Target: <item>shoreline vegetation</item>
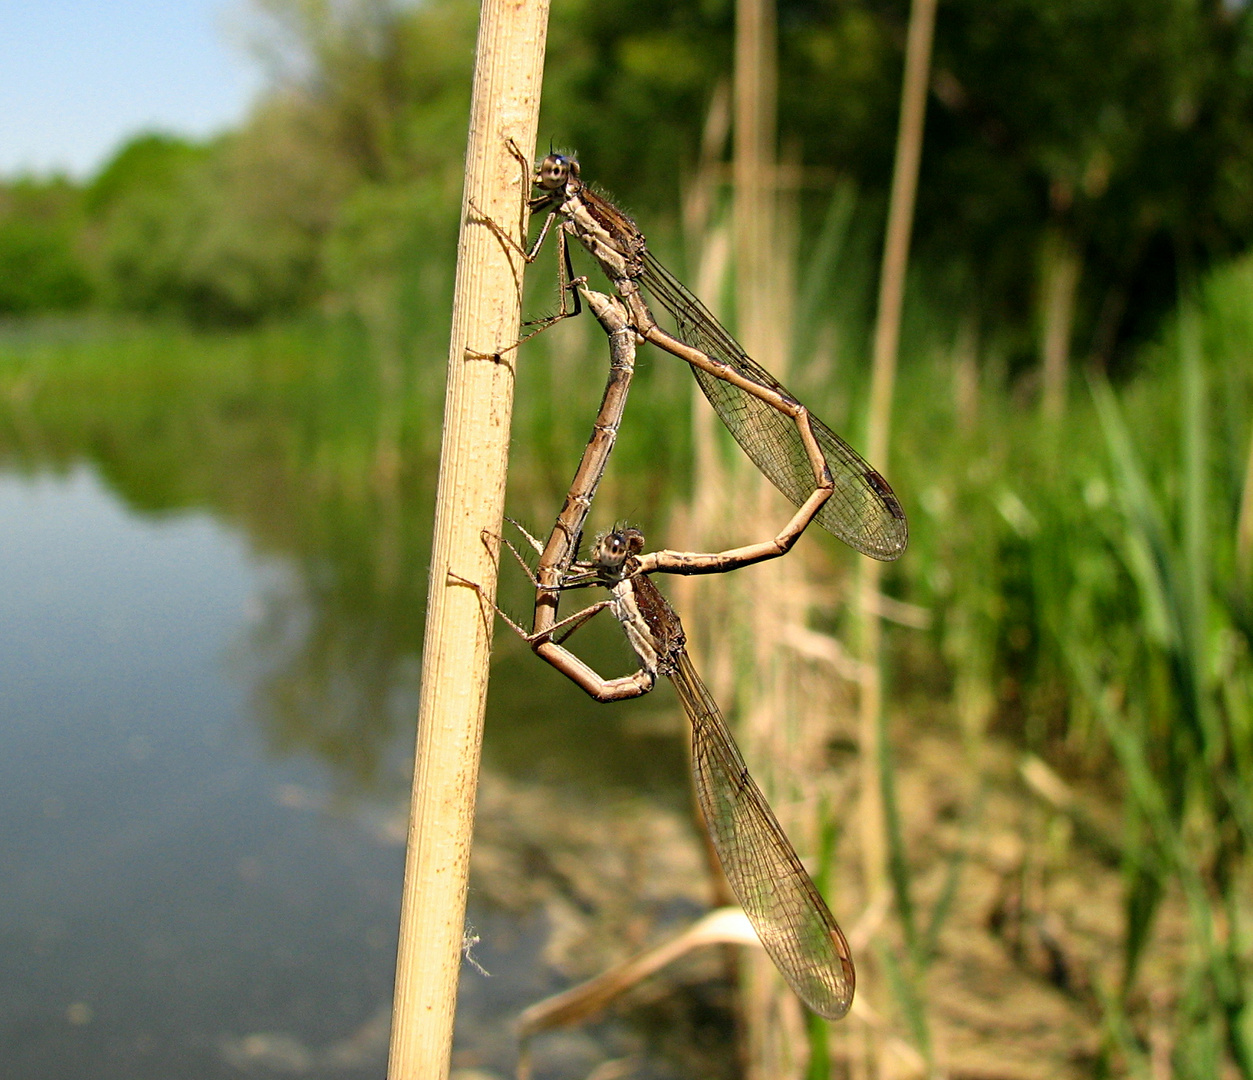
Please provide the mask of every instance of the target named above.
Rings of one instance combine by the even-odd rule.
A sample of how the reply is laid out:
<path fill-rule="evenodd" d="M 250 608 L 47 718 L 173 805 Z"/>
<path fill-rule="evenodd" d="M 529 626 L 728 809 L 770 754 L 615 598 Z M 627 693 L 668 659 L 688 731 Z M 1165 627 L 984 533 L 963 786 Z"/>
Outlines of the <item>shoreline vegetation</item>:
<path fill-rule="evenodd" d="M 888 706 L 910 887 L 931 925 L 921 980 L 938 994 L 973 932 L 1002 945 L 1013 979 L 1059 1000 L 1067 1033 L 1082 1029 L 1083 1064 L 1059 1075 L 1091 1075 L 1101 1061 L 1118 1074 L 1143 1059 L 1150 1034 L 1189 1056 L 1197 1040 L 1222 1057 L 1220 973 L 1231 993 L 1244 985 L 1248 871 L 1243 842 L 1253 732 L 1250 597 L 1238 536 L 1253 407 L 1253 327 L 1244 298 L 1253 292 L 1253 262 L 1217 270 L 1200 288 L 1192 331 L 1205 347 L 1186 362 L 1176 326 L 1147 350 L 1140 375 L 1115 391 L 1098 379 L 1077 390 L 1059 431 L 1016 393 L 981 384 L 973 411 L 961 393 L 961 358 L 939 348 L 912 350 L 898 405 L 891 477 L 915 523 L 909 556 L 890 568 L 884 592 L 927 613 L 927 626 L 888 626 Z M 390 733 L 376 724 L 389 690 L 405 680 L 419 654 L 443 350 L 405 365 L 408 386 L 429 379 L 427 391 L 402 395 L 401 417 L 385 419 L 374 346 L 358 323 L 334 317 L 230 332 L 102 319 L 11 324 L 0 329 L 0 457 L 8 468 L 34 472 L 88 461 L 131 506 L 155 515 L 202 507 L 244 529 L 257 547 L 298 561 L 315 621 L 299 660 L 306 706 L 340 680 L 363 684 L 350 709 L 307 732 L 306 752 L 356 745 L 336 766 L 367 780 Z M 509 506 L 537 522 L 560 500 L 566 463 L 576 459 L 601 376 L 594 336 L 557 329 L 521 362 Z M 656 431 L 684 431 L 685 371 L 650 358 L 634 395 L 601 506 L 625 509 L 661 536 L 686 505 L 682 445 L 666 447 L 667 469 L 656 468 Z M 806 537 L 797 553 L 829 599 L 815 614 L 817 629 L 847 640 L 854 559 L 822 537 Z M 951 1052 L 971 1039 L 972 1018 L 933 1008 L 933 1037 Z M 1206 499 L 1197 507 L 1185 484 L 1185 449 L 1204 463 Z M 528 592 L 505 575 L 502 602 L 520 611 Z M 1089 923 L 1088 886 L 1101 893 L 1099 934 Z M 852 730 L 828 748 L 835 771 Z M 594 343 L 590 355 L 572 355 L 570 337 Z M 1204 385 L 1199 403 L 1180 388 L 1189 378 Z M 855 390 L 827 413 L 855 412 Z M 970 1052 L 980 1058 L 998 1039 L 991 1031 Z M 947 866 L 955 876 L 951 895 L 936 881 Z M 835 858 L 852 860 L 846 826 Z M 501 662 L 529 662 L 505 645 Z"/>

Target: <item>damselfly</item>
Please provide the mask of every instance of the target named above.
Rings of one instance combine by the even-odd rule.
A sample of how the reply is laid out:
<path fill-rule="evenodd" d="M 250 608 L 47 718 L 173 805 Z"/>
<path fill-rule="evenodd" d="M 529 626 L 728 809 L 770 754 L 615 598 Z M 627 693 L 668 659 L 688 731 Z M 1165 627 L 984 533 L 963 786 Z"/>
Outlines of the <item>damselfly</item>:
<path fill-rule="evenodd" d="M 906 548 L 908 532 L 904 511 L 887 481 L 756 362 L 702 304 L 648 251 L 645 236 L 628 216 L 582 181 L 577 160 L 555 152 L 543 158 L 532 179 L 539 193 L 528 202 L 533 212 L 550 212 L 526 258 L 532 262 L 555 221 L 560 220 L 558 261 L 562 290 L 562 316 L 578 312 L 578 279 L 573 278 L 566 237 L 571 235 L 587 249 L 610 279 L 638 336 L 689 363 L 700 386 L 729 431 L 766 477 L 799 508 L 816 493 L 823 500 L 815 518 L 824 528 L 860 552 L 881 560 L 895 560 Z M 641 286 L 675 320 L 674 334 L 660 327 L 641 295 Z M 573 290 L 574 311 L 565 309 L 566 291 Z"/>
<path fill-rule="evenodd" d="M 614 530 L 598 538 L 589 561 L 572 563 L 562 587 L 604 586 L 611 596 L 546 628 L 542 633 L 530 634 L 507 617 L 505 621 L 545 659 L 598 701 L 607 702 L 642 696 L 654 687 L 658 673 L 670 678 L 692 727 L 693 777 L 702 812 L 725 876 L 769 955 L 791 987 L 813 1011 L 830 1019 L 839 1019 L 848 1011 L 854 994 L 855 971 L 846 939 L 746 766 L 717 705 L 690 660 L 680 619 L 643 569 L 679 570 L 683 556 L 672 552 L 643 555 L 644 537 L 637 528 Z M 616 616 L 641 664 L 631 676 L 606 680 L 562 643 L 596 614 L 607 609 Z M 542 545 L 527 535 L 537 550 Z"/>

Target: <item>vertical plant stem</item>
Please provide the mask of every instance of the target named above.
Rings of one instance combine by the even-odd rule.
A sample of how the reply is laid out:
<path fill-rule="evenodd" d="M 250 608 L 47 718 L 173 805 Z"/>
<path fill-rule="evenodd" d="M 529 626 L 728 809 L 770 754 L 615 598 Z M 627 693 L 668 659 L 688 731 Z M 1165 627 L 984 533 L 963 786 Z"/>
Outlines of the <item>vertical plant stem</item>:
<path fill-rule="evenodd" d="M 773 316 L 771 289 L 774 284 L 775 154 L 777 97 L 777 38 L 773 0 L 737 0 L 736 49 L 734 92 L 734 199 L 735 261 L 737 280 L 737 325 L 748 350 L 769 370 L 777 372 L 787 353 L 764 324 Z"/>
<path fill-rule="evenodd" d="M 774 0 L 737 0 L 734 90 L 733 224 L 737 327 L 744 345 L 766 368 L 782 375 L 781 365 L 787 358 L 785 317 L 781 317 L 783 295 L 776 237 L 777 30 Z M 752 611 L 752 647 L 741 663 L 736 694 L 744 745 L 754 762 L 776 760 L 765 749 L 785 736 L 776 722 L 792 719 L 778 716 L 775 644 L 778 640 L 780 575 L 789 569 L 777 562 L 736 583 L 744 592 L 742 611 Z M 799 1076 L 798 1064 L 793 1058 L 801 1041 L 779 1021 L 779 979 L 763 955 L 746 957 L 743 1005 L 748 1078 L 757 1080 Z M 764 481 L 759 477 L 744 483 L 752 518 L 758 517 L 767 496 Z M 771 770 L 757 774 L 768 794 L 778 795 Z"/>
<path fill-rule="evenodd" d="M 1210 584 L 1209 562 L 1213 543 L 1207 526 L 1209 517 L 1206 462 L 1208 428 L 1207 424 L 1205 378 L 1201 356 L 1199 317 L 1195 293 L 1188 282 L 1182 292 L 1179 319 L 1179 333 L 1184 485 L 1182 503 L 1185 577 L 1184 588 L 1185 619 L 1183 648 L 1188 652 L 1192 699 L 1207 768 L 1218 770 L 1226 750 L 1207 692 L 1206 675 L 1209 664 L 1207 645 Z"/>
<path fill-rule="evenodd" d="M 1247 591 L 1253 583 L 1253 429 L 1250 433 L 1248 456 L 1238 519 L 1236 539 L 1237 573 L 1237 585 Z"/>
<path fill-rule="evenodd" d="M 696 292 L 716 314 L 721 310 L 721 300 L 730 260 L 730 231 L 717 213 L 720 163 L 724 155 L 731 122 L 730 85 L 723 79 L 713 90 L 702 138 L 700 165 L 685 195 L 683 207 L 684 242 L 689 266 L 694 270 Z M 726 489 L 715 429 L 716 418 L 696 381 L 692 379 L 689 391 L 691 406 L 691 433 L 693 449 L 691 501 L 680 518 L 672 519 L 671 526 L 676 538 L 692 550 L 706 550 L 723 505 L 717 494 Z M 682 576 L 670 587 L 678 610 L 689 614 L 707 610 L 703 598 L 708 594 L 699 576 Z M 729 688 L 710 662 L 711 658 L 696 643 L 694 647 L 718 700 L 729 700 Z M 688 617 L 690 629 L 700 626 L 696 618 Z"/>
<path fill-rule="evenodd" d="M 1069 237 L 1058 226 L 1046 234 L 1042 252 L 1043 292 L 1041 303 L 1042 410 L 1046 421 L 1056 424 L 1064 414 L 1068 381 L 1070 341 L 1073 324 L 1074 308 L 1081 269 L 1079 254 Z"/>
<path fill-rule="evenodd" d="M 731 126 L 731 82 L 723 78 L 713 89 L 702 136 L 700 165 L 684 197 L 683 214 L 685 247 L 697 292 L 718 313 L 731 260 L 731 231 L 720 206 L 721 170 Z M 671 519 L 671 532 L 691 550 L 711 550 L 710 538 L 716 535 L 727 511 L 723 494 L 730 490 L 718 444 L 717 419 L 694 378 L 689 391 L 691 404 L 692 482 L 690 499 Z M 677 609 L 685 613 L 689 646 L 708 677 L 716 700 L 732 702 L 734 665 L 731 648 L 709 648 L 728 605 L 726 587 L 715 593 L 709 577 L 680 575 L 670 587 Z M 710 876 L 712 903 L 719 907 L 737 904 L 723 873 L 692 788 L 692 812 Z M 727 984 L 737 986 L 740 980 L 742 949 L 727 944 L 721 950 Z M 741 1071 L 747 1070 L 747 1044 L 741 1037 L 736 1048 Z"/>
<path fill-rule="evenodd" d="M 867 459 L 887 469 L 890 419 L 905 281 L 921 150 L 931 49 L 937 0 L 913 0 L 907 42 L 899 127 L 877 311 L 867 438 Z M 877 613 L 881 566 L 876 560 L 862 560 L 861 595 L 863 678 L 860 708 L 860 729 L 863 866 L 869 902 L 887 883 L 887 864 L 880 768 L 882 752 L 882 682 L 880 665 L 881 627 Z"/>
<path fill-rule="evenodd" d="M 905 283 L 922 142 L 931 49 L 937 0 L 913 0 L 908 31 L 897 144 L 878 299 L 867 437 L 868 459 L 887 469 L 891 411 Z M 881 623 L 877 613 L 882 564 L 866 558 L 861 564 L 860 613 L 862 624 L 862 683 L 859 707 L 861 827 L 863 867 L 867 903 L 872 905 L 888 886 L 889 848 L 900 846 L 889 835 L 890 816 L 885 805 L 892 792 L 885 734 L 886 722 L 883 706 Z M 898 909 L 910 931 L 910 905 L 898 886 Z M 905 885 L 902 874 L 904 863 L 899 851 L 895 852 L 897 886 Z M 870 998 L 883 1002 L 881 993 Z"/>
<path fill-rule="evenodd" d="M 519 228 L 521 168 L 508 149 L 508 140 L 529 151 L 535 142 L 548 12 L 547 0 L 483 0 L 477 46 L 434 531 L 413 788 L 403 893 L 388 1076 L 392 1080 L 435 1080 L 449 1075 L 457 985 L 464 935 L 465 901 L 492 627 L 491 609 L 483 601 L 495 597 L 496 561 L 483 542 L 483 533 L 499 534 L 502 521 L 516 351 L 499 360 L 470 358 L 468 352 L 493 354 L 517 341 L 520 313 L 521 258 L 473 217 L 469 204 L 510 230 Z M 482 586 L 483 595 L 452 580 L 450 573 Z"/>

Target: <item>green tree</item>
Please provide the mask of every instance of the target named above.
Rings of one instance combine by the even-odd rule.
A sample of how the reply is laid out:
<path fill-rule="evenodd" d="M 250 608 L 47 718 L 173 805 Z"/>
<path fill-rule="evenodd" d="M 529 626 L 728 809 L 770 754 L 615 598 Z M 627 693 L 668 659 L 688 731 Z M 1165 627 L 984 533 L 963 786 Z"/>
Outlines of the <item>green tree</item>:
<path fill-rule="evenodd" d="M 38 312 L 81 308 L 91 297 L 89 269 L 77 246 L 83 218 L 81 191 L 67 179 L 57 178 L 46 181 L 27 179 L 0 185 L 0 314 L 26 315 Z"/>
<path fill-rule="evenodd" d="M 1038 255 L 1059 237 L 1080 261 L 1076 341 L 1083 351 L 1107 360 L 1120 342 L 1141 339 L 1175 298 L 1179 258 L 1201 265 L 1245 248 L 1253 227 L 1253 77 L 1250 9 L 1213 0 L 1010 0 L 991 5 L 972 0 L 945 0 L 937 26 L 935 91 L 939 107 L 931 111 L 920 203 L 920 239 L 929 256 L 948 251 L 965 295 L 1000 322 L 1029 326 Z"/>
<path fill-rule="evenodd" d="M 95 216 L 97 262 L 104 295 L 117 307 L 147 314 L 175 314 L 199 323 L 235 324 L 295 312 L 315 301 L 324 286 L 321 270 L 322 246 L 350 185 L 337 161 L 320 153 L 317 132 L 299 106 L 277 98 L 259 109 L 244 130 L 199 147 L 161 136 L 144 136 L 127 145 L 103 171 L 88 194 Z"/>
<path fill-rule="evenodd" d="M 91 216 L 90 244 L 102 298 L 113 306 L 146 314 L 179 311 L 181 266 L 195 177 L 212 153 L 212 148 L 163 134 L 151 133 L 136 137 L 122 147 L 93 180 L 86 193 L 86 207 Z"/>
<path fill-rule="evenodd" d="M 1105 359 L 1147 334 L 1173 302 L 1178 259 L 1200 267 L 1246 248 L 1253 228 L 1253 9 L 1224 0 L 945 0 L 940 9 L 914 248 L 919 290 L 939 318 L 976 326 L 1020 364 L 1034 363 L 1037 311 L 1045 294 L 1066 323 L 1053 345 Z M 204 146 L 148 135 L 125 146 L 86 191 L 90 226 L 83 238 L 105 301 L 139 312 L 169 312 L 204 321 L 247 322 L 333 301 L 355 309 L 366 292 L 407 298 L 449 277 L 477 10 L 472 0 L 257 0 L 256 51 L 271 73 L 271 88 L 240 130 Z M 542 134 L 582 153 L 590 176 L 618 195 L 660 246 L 678 222 L 685 177 L 695 162 L 710 103 L 733 63 L 734 13 L 730 0 L 573 0 L 553 10 Z M 907 0 L 782 0 L 779 8 L 780 140 L 800 151 L 805 213 L 823 214 L 835 181 L 856 190 L 855 243 L 874 251 L 889 187 Z M 72 233 L 40 256 L 48 268 L 80 249 Z M 8 241 L 12 260 L 31 260 L 33 240 L 16 235 Z M 38 276 L 9 272 L 7 282 Z"/>

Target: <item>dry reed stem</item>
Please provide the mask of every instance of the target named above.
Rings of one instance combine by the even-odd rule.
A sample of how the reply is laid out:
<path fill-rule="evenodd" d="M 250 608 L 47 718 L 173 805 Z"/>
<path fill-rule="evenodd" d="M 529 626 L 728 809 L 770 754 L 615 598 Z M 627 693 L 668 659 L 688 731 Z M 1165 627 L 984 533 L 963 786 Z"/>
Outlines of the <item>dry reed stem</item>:
<path fill-rule="evenodd" d="M 897 144 L 878 299 L 867 437 L 867 458 L 881 469 L 889 469 L 888 455 L 891 405 L 893 396 L 903 299 L 922 142 L 931 51 L 937 0 L 913 0 L 908 31 Z M 880 773 L 884 729 L 880 617 L 876 612 L 881 580 L 881 563 L 866 558 L 862 563 L 859 614 L 861 618 L 863 677 L 859 706 L 859 742 L 861 777 L 860 821 L 865 899 L 870 904 L 887 891 L 888 880 L 886 819 Z M 881 1075 L 886 1062 L 884 1045 L 868 1030 L 868 1038 L 878 1046 L 870 1056 Z M 883 992 L 870 994 L 882 1006 Z"/>
<path fill-rule="evenodd" d="M 887 469 L 891 406 L 894 386 L 904 288 L 921 151 L 932 38 L 937 0 L 913 0 L 908 33 L 900 119 L 876 320 L 866 457 L 880 469 Z M 882 564 L 870 559 L 862 561 L 861 600 L 864 678 L 860 709 L 862 781 L 861 824 L 866 895 L 873 898 L 886 884 L 887 874 L 883 807 L 879 781 L 881 697 L 880 649 L 881 627 L 876 611 Z"/>
<path fill-rule="evenodd" d="M 414 781 L 410 815 L 388 1076 L 392 1080 L 434 1080 L 448 1077 L 464 923 L 465 901 L 492 627 L 490 611 L 481 601 L 495 596 L 495 559 L 482 540 L 484 532 L 499 534 L 502 519 L 514 376 L 514 352 L 498 360 L 469 358 L 466 352 L 495 353 L 516 342 L 520 317 L 522 259 L 470 215 L 469 203 L 507 228 L 519 228 L 522 174 L 507 141 L 527 149 L 534 147 L 548 10 L 547 0 L 518 3 L 484 0 L 477 46 L 440 465 L 431 563 Z M 482 585 L 483 593 L 455 584 L 450 574 Z"/>
<path fill-rule="evenodd" d="M 737 328 L 743 345 L 767 369 L 784 379 L 791 336 L 792 252 L 780 230 L 776 126 L 778 49 L 774 0 L 737 0 L 734 84 L 733 228 L 737 292 Z M 792 775 L 794 748 L 802 739 L 800 729 L 815 718 L 802 710 L 794 693 L 796 681 L 795 655 L 780 645 L 785 625 L 804 622 L 804 604 L 796 576 L 800 563 L 791 558 L 762 565 L 726 584 L 739 595 L 752 645 L 744 650 L 736 690 L 741 733 L 746 752 L 784 827 L 805 848 L 804 838 L 796 836 L 797 814 L 788 811 L 798 778 Z M 808 1052 L 799 1008 L 767 957 L 756 952 L 747 956 L 742 982 L 748 1077 L 775 1080 L 801 1076 L 807 1069 Z M 754 533 L 771 530 L 779 501 L 772 488 L 753 470 L 755 481 L 734 485 L 745 493 L 748 512 L 739 518 Z M 746 463 L 736 459 L 741 475 Z"/>
<path fill-rule="evenodd" d="M 1068 381 L 1070 340 L 1074 319 L 1074 308 L 1081 272 L 1080 256 L 1073 243 L 1058 228 L 1046 237 L 1043 253 L 1043 279 L 1041 352 L 1042 374 L 1042 408 L 1045 419 L 1052 423 L 1058 422 L 1064 414 Z"/>
<path fill-rule="evenodd" d="M 517 1024 L 518 1036 L 524 1040 L 542 1032 L 583 1022 L 598 1016 L 616 999 L 662 969 L 693 950 L 712 945 L 733 945 L 762 950 L 760 940 L 740 907 L 721 907 L 710 912 L 680 934 L 670 940 L 636 955 L 567 990 L 544 999 L 520 1013 Z"/>

